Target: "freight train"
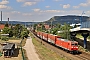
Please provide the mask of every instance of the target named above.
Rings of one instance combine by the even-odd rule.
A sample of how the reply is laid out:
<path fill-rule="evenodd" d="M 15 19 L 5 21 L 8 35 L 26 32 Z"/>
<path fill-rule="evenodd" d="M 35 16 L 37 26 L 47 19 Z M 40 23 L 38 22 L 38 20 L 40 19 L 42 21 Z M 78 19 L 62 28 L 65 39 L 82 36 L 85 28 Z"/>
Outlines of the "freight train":
<path fill-rule="evenodd" d="M 41 31 L 35 33 L 37 37 L 38 37 L 46 41 L 47 42 L 51 43 L 67 51 L 71 53 L 78 53 L 78 42 L 74 41 L 66 40 L 68 39 L 63 39 L 62 37 L 55 35 L 43 32 L 39 32 Z"/>

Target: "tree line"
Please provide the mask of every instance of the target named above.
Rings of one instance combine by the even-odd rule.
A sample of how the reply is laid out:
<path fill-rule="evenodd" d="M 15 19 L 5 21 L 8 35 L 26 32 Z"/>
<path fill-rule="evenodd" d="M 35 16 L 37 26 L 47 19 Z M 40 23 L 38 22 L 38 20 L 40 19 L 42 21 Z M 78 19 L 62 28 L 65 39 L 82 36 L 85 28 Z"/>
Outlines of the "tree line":
<path fill-rule="evenodd" d="M 17 24 L 14 26 L 11 25 L 10 27 L 6 22 L 4 29 L 1 31 L 1 34 L 10 34 L 7 36 L 1 36 L 1 39 L 4 40 L 8 40 L 8 38 L 13 38 L 11 37 L 18 38 L 22 38 L 23 40 L 24 37 L 27 38 L 29 33 L 29 31 L 27 30 L 28 29 L 23 26 L 25 25 Z"/>
<path fill-rule="evenodd" d="M 64 25 L 62 25 L 59 23 L 50 25 L 50 29 L 45 29 L 45 27 L 43 23 L 39 23 L 40 27 L 39 28 L 37 24 L 34 24 L 34 28 L 35 30 L 44 32 L 56 35 L 61 36 L 61 37 L 66 39 L 70 39 L 70 29 L 72 28 L 74 27 L 72 27 L 68 24 L 64 23 Z M 59 33 L 59 31 L 60 31 L 60 32 Z"/>

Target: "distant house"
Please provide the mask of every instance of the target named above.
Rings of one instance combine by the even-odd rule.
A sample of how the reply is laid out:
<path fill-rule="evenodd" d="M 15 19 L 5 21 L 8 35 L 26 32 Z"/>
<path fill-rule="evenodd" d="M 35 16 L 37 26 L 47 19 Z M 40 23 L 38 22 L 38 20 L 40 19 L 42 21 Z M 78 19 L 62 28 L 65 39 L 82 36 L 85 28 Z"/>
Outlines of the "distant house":
<path fill-rule="evenodd" d="M 47 24 L 43 25 L 45 26 L 45 29 L 49 29 L 51 27 Z"/>
<path fill-rule="evenodd" d="M 10 43 L 6 42 L 7 43 L 1 44 L 3 45 L 3 49 L 4 57 L 10 57 L 14 54 L 15 50 L 15 44 L 14 43 Z"/>
<path fill-rule="evenodd" d="M 39 27 L 41 27 L 41 24 L 36 25 Z"/>
<path fill-rule="evenodd" d="M 0 24 L 0 31 L 2 31 L 4 29 L 5 25 L 4 24 Z"/>
<path fill-rule="evenodd" d="M 45 29 L 50 29 L 50 25 L 46 24 L 44 24 Z M 37 27 L 42 27 L 42 25 L 40 24 L 38 24 Z"/>

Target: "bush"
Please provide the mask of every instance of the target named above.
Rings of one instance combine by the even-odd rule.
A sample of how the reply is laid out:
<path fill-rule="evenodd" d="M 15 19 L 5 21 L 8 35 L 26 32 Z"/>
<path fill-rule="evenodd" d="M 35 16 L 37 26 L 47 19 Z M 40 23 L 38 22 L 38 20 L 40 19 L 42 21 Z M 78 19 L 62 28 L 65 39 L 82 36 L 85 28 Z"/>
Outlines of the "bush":
<path fill-rule="evenodd" d="M 3 36 L 2 35 L 1 40 L 8 41 L 9 39 L 9 37 Z"/>
<path fill-rule="evenodd" d="M 10 40 L 19 40 L 21 39 L 14 36 L 13 37 L 9 37 Z"/>
<path fill-rule="evenodd" d="M 1 36 L 0 34 L 0 38 L 1 40 Z"/>

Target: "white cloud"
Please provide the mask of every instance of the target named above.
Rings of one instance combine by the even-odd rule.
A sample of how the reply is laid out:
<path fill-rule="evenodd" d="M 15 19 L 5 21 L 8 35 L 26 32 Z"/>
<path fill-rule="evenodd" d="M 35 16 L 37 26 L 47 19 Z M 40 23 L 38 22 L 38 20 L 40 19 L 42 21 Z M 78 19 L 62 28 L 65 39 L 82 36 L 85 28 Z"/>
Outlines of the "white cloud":
<path fill-rule="evenodd" d="M 30 6 L 36 4 L 36 2 L 25 2 L 23 6 Z"/>
<path fill-rule="evenodd" d="M 87 13 L 90 13 L 90 11 L 87 11 Z"/>
<path fill-rule="evenodd" d="M 45 0 L 15 0 L 18 2 L 36 2 L 43 1 Z"/>
<path fill-rule="evenodd" d="M 67 5 L 63 5 L 63 8 L 69 8 L 70 6 L 70 4 L 65 4 Z"/>
<path fill-rule="evenodd" d="M 8 19 L 6 18 L 10 17 L 10 20 L 14 20 L 12 19 L 19 21 L 26 21 L 31 22 L 33 20 L 37 22 L 38 21 L 45 21 L 49 19 L 54 16 L 68 15 L 81 15 L 82 11 L 83 10 L 72 10 L 68 11 L 64 10 L 46 10 L 34 9 L 35 10 L 38 12 L 33 11 L 35 12 L 27 12 L 25 13 L 17 11 L 12 11 L 11 13 L 11 11 L 7 13 L 5 12 L 4 11 L 4 16 L 6 16 L 2 19 Z M 90 11 L 86 11 L 84 12 L 90 14 Z M 41 16 L 43 17 L 40 17 Z M 22 18 L 21 19 L 21 17 L 22 17 Z"/>
<path fill-rule="evenodd" d="M 73 6 L 74 10 L 75 9 L 79 8 L 79 6 Z"/>
<path fill-rule="evenodd" d="M 18 2 L 24 2 L 24 0 L 15 0 Z"/>
<path fill-rule="evenodd" d="M 41 10 L 37 8 L 38 9 L 33 9 L 34 12 L 39 12 Z"/>
<path fill-rule="evenodd" d="M 89 7 L 90 3 L 90 0 L 86 0 L 86 2 L 82 3 L 81 3 L 77 6 L 73 6 L 73 8 L 77 8 L 84 7 Z"/>
<path fill-rule="evenodd" d="M 78 5 L 85 7 L 89 5 L 88 3 L 81 3 Z"/>
<path fill-rule="evenodd" d="M 11 11 L 12 14 L 18 13 L 19 14 L 21 13 L 17 11 Z"/>
<path fill-rule="evenodd" d="M 40 13 L 58 13 L 62 11 L 59 10 L 40 10 Z"/>
<path fill-rule="evenodd" d="M 21 15 L 27 16 L 31 16 L 33 14 L 29 13 L 24 13 Z"/>
<path fill-rule="evenodd" d="M 4 4 L 2 5 L 7 4 L 10 2 L 6 0 L 2 0 L 2 2 L 0 2 L 0 5 Z"/>
<path fill-rule="evenodd" d="M 39 2 L 41 1 L 45 1 L 43 0 L 17 0 L 17 2 L 23 2 L 24 3 L 23 6 L 29 6 L 34 5 Z"/>
<path fill-rule="evenodd" d="M 7 4 L 10 2 L 7 0 L 2 0 L 0 3 L 0 9 L 13 9 L 11 7 L 6 5 Z"/>
<path fill-rule="evenodd" d="M 90 10 L 86 11 L 85 10 L 85 14 L 90 16 Z"/>
<path fill-rule="evenodd" d="M 46 10 L 46 12 L 55 13 L 60 12 L 60 10 Z"/>
<path fill-rule="evenodd" d="M 11 7 L 4 5 L 0 5 L 0 9 L 11 9 Z"/>
<path fill-rule="evenodd" d="M 72 10 L 68 11 L 62 10 L 42 10 L 40 11 L 41 15 L 44 14 L 49 15 L 47 14 L 59 15 L 69 15 L 67 14 L 71 15 L 69 14 L 73 15 L 75 14 L 78 15 L 82 13 L 82 11 L 80 10 Z"/>
<path fill-rule="evenodd" d="M 14 9 L 9 6 L 7 6 L 7 9 L 12 10 L 10 9 Z"/>
<path fill-rule="evenodd" d="M 4 5 L 0 5 L 1 10 L 2 8 L 6 8 L 8 7 Z"/>
<path fill-rule="evenodd" d="M 46 8 L 50 8 L 50 6 L 45 6 Z"/>

